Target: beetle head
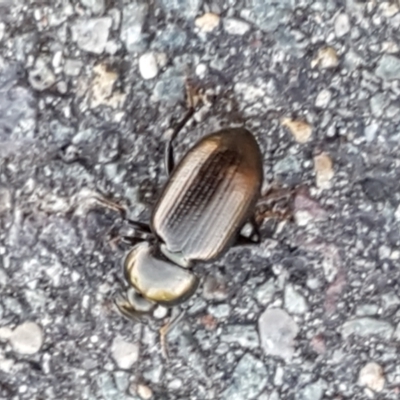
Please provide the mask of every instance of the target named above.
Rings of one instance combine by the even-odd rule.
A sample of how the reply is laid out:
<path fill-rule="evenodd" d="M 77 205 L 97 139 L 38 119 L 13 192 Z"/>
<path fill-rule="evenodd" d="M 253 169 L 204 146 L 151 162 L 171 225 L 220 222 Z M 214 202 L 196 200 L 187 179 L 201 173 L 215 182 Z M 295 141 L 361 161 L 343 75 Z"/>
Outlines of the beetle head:
<path fill-rule="evenodd" d="M 116 300 L 116 304 L 121 314 L 129 318 L 134 318 L 152 311 L 156 304 L 167 306 L 175 306 L 185 301 L 194 293 L 198 286 L 199 280 L 191 271 L 173 263 L 171 259 L 166 259 L 156 245 L 151 245 L 147 242 L 141 242 L 134 247 L 128 254 L 124 263 L 124 271 L 125 277 L 130 287 L 125 296 L 121 296 Z"/>

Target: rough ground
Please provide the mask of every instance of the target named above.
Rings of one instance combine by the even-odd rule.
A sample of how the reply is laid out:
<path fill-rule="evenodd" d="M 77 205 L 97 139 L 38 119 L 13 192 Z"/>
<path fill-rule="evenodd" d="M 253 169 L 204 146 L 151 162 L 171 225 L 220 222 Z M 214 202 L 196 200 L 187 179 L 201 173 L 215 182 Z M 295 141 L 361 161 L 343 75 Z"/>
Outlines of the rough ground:
<path fill-rule="evenodd" d="M 0 399 L 151 399 L 308 400 L 331 399 L 398 399 L 400 395 L 399 347 L 400 343 L 400 6 L 398 1 L 316 0 L 137 0 L 0 0 Z M 110 238 L 122 225 L 118 214 L 94 205 L 93 196 L 99 193 L 129 207 L 130 216 L 145 221 L 165 178 L 162 160 L 165 132 L 184 115 L 185 76 L 207 92 L 211 103 L 200 108 L 177 141 L 179 155 L 202 135 L 224 126 L 246 125 L 256 136 L 264 153 L 265 189 L 274 181 L 285 187 L 303 187 L 294 200 L 294 221 L 266 220 L 263 225 L 263 242 L 259 247 L 234 249 L 213 265 L 200 265 L 195 269 L 202 277 L 202 286 L 184 307 L 186 315 L 169 337 L 170 361 L 162 359 L 157 330 L 164 323 L 165 310 L 157 309 L 156 318 L 144 326 L 121 319 L 112 306 L 112 299 L 124 283 L 120 266 L 127 249 L 111 245 Z"/>

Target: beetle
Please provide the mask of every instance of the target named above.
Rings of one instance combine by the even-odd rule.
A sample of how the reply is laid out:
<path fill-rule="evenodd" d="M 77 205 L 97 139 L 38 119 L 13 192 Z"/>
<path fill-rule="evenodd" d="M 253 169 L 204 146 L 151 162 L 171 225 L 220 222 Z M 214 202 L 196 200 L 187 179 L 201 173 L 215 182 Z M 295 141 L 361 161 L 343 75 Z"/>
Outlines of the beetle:
<path fill-rule="evenodd" d="M 125 278 L 129 286 L 125 294 L 120 294 L 115 301 L 118 311 L 124 316 L 130 319 L 135 319 L 154 310 L 157 305 L 172 307 L 180 304 L 192 296 L 198 287 L 199 279 L 192 269 L 196 262 L 207 262 L 217 259 L 232 246 L 251 243 L 259 243 L 260 237 L 254 215 L 255 205 L 260 197 L 263 180 L 263 161 L 260 148 L 253 134 L 244 128 L 226 128 L 210 134 L 200 139 L 182 158 L 176 166 L 174 160 L 173 141 L 184 126 L 194 113 L 194 107 L 190 107 L 186 115 L 173 132 L 165 147 L 165 163 L 168 179 L 152 211 L 149 225 L 124 218 L 135 227 L 136 234 L 132 239 L 135 244 L 126 256 L 123 267 Z M 242 230 L 249 223 L 251 227 L 251 235 L 243 235 Z"/>
<path fill-rule="evenodd" d="M 169 177 L 152 211 L 150 225 L 135 221 L 130 221 L 145 238 L 135 245 L 126 256 L 124 263 L 124 274 L 129 287 L 125 294 L 118 296 L 115 302 L 120 313 L 126 317 L 134 319 L 150 312 L 158 305 L 170 307 L 180 304 L 192 296 L 199 284 L 199 278 L 191 271 L 195 262 L 209 262 L 220 257 L 232 246 L 237 244 L 258 243 L 260 238 L 254 215 L 255 206 L 260 196 L 263 179 L 263 162 L 260 148 L 253 134 L 244 128 L 229 128 L 220 130 L 203 137 L 187 152 L 175 167 L 172 141 L 190 117 L 189 113 L 175 130 L 166 146 L 165 153 L 166 169 Z M 246 236 L 242 234 L 243 227 L 249 223 L 251 227 L 251 234 Z"/>

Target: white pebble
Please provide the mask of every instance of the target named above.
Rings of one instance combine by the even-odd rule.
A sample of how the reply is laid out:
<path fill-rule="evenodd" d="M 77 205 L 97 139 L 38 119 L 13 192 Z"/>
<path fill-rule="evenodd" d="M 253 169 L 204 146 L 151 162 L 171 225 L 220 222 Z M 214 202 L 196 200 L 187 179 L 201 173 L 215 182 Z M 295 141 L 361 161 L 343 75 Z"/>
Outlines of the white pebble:
<path fill-rule="evenodd" d="M 324 89 L 318 94 L 315 102 L 315 106 L 319 108 L 325 108 L 329 105 L 331 98 L 332 94 L 331 93 L 328 89 Z"/>
<path fill-rule="evenodd" d="M 128 342 L 121 338 L 117 336 L 113 341 L 111 348 L 112 357 L 116 363 L 119 368 L 124 369 L 128 369 L 138 360 L 139 350 L 138 345 Z"/>
<path fill-rule="evenodd" d="M 382 367 L 378 364 L 374 362 L 370 362 L 364 366 L 361 370 L 359 374 L 359 383 L 361 386 L 365 386 L 372 390 L 376 392 L 381 392 L 385 384 L 385 380 Z"/>
<path fill-rule="evenodd" d="M 350 30 L 350 23 L 349 18 L 347 14 L 342 13 L 337 16 L 335 20 L 334 27 L 336 37 L 341 37 L 347 34 Z"/>
<path fill-rule="evenodd" d="M 157 59 L 154 53 L 150 52 L 151 53 L 146 53 L 142 55 L 139 59 L 139 70 L 141 75 L 143 79 L 147 80 L 152 79 L 156 77 L 158 73 L 158 70 Z"/>
<path fill-rule="evenodd" d="M 40 349 L 43 343 L 44 339 L 42 329 L 36 323 L 32 322 L 25 322 L 17 327 L 12 333 L 10 339 L 10 343 L 14 351 L 23 354 L 29 355 L 37 353 Z"/>
<path fill-rule="evenodd" d="M 224 20 L 224 29 L 228 34 L 237 35 L 243 35 L 249 31 L 251 26 L 247 23 L 243 21 L 239 20 L 235 18 L 229 18 Z"/>

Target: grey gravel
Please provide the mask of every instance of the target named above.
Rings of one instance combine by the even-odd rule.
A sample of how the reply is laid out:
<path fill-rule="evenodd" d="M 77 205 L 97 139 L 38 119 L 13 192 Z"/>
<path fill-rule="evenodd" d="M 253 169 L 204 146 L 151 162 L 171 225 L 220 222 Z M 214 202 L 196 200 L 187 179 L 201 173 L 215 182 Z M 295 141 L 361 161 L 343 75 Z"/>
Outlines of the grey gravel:
<path fill-rule="evenodd" d="M 290 313 L 295 314 L 304 314 L 308 309 L 307 303 L 305 298 L 291 285 L 287 284 L 285 287 L 284 298 L 284 302 L 286 310 Z"/>
<path fill-rule="evenodd" d="M 105 10 L 105 0 L 80 0 L 82 4 L 83 5 L 89 9 L 94 14 L 103 14 Z"/>
<path fill-rule="evenodd" d="M 228 325 L 223 331 L 221 337 L 221 341 L 232 344 L 237 344 L 245 348 L 255 348 L 259 347 L 259 337 L 257 331 L 255 327 L 251 325 L 247 326 L 237 325 Z"/>
<path fill-rule="evenodd" d="M 231 383 L 227 390 L 222 395 L 221 399 L 238 400 L 249 400 L 256 399 L 258 394 L 259 394 L 267 382 L 268 376 L 267 370 L 262 361 L 249 354 L 245 354 L 238 363 L 233 373 Z"/>
<path fill-rule="evenodd" d="M 376 71 L 376 75 L 381 78 L 387 81 L 391 81 L 393 80 L 400 79 L 400 58 L 392 55 L 384 54 L 379 61 Z"/>
<path fill-rule="evenodd" d="M 253 0 L 239 1 L 163 0 L 106 1 L 102 0 L 0 1 L 0 319 L 0 398 L 13 400 L 48 399 L 109 399 L 212 400 L 230 397 L 262 400 L 399 398 L 400 376 L 398 365 L 400 277 L 400 174 L 399 41 L 400 13 L 398 1 Z M 130 218 L 146 222 L 167 178 L 163 164 L 165 139 L 186 112 L 186 82 L 200 90 L 201 103 L 173 144 L 178 161 L 196 140 L 223 127 L 244 126 L 254 133 L 262 151 L 265 180 L 262 193 L 272 187 L 291 191 L 289 196 L 262 203 L 259 210 L 261 241 L 259 245 L 234 247 L 216 261 L 194 265 L 201 282 L 193 298 L 171 310 L 160 306 L 144 324 L 123 319 L 116 312 L 113 300 L 126 284 L 120 267 L 130 246 L 118 237 L 132 230 L 116 211 L 105 208 L 94 200 L 101 196 L 125 206 Z M 182 317 L 167 336 L 169 360 L 163 358 L 158 330 L 182 310 Z M 22 346 L 17 334 L 28 321 L 36 325 L 22 335 Z"/>
<path fill-rule="evenodd" d="M 317 382 L 310 384 L 306 386 L 298 392 L 296 396 L 296 400 L 321 400 L 324 396 L 325 389 L 327 385 L 325 381 L 321 380 L 317 381 Z"/>
<path fill-rule="evenodd" d="M 351 320 L 345 322 L 342 327 L 342 333 L 345 338 L 349 337 L 351 335 L 355 335 L 363 337 L 377 336 L 382 338 L 388 340 L 393 336 L 394 328 L 389 322 L 372 318 L 359 318 Z"/>
<path fill-rule="evenodd" d="M 67 59 L 65 60 L 64 69 L 64 73 L 69 76 L 78 76 L 83 66 L 83 65 L 82 61 L 75 59 Z"/>

